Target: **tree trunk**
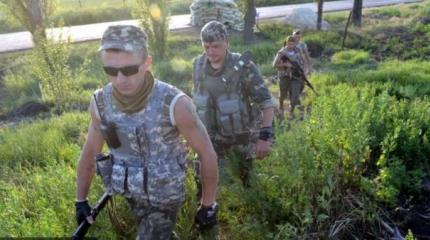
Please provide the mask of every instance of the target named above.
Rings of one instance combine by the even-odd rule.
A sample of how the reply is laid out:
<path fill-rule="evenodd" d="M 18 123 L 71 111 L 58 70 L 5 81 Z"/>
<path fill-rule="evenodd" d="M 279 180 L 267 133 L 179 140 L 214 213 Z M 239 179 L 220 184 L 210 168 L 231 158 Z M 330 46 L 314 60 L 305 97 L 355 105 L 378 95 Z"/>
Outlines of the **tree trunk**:
<path fill-rule="evenodd" d="M 246 0 L 245 5 L 246 3 L 246 10 L 244 20 L 244 27 L 243 38 L 246 43 L 250 43 L 254 41 L 255 36 L 254 35 L 254 29 L 253 29 L 256 23 L 256 4 L 255 0 Z"/>
<path fill-rule="evenodd" d="M 317 17 L 317 30 L 321 30 L 322 26 L 323 9 L 323 5 L 324 1 L 322 0 L 318 0 L 317 3 L 318 1 L 317 5 L 318 3 L 317 10 L 318 8 Z"/>
<path fill-rule="evenodd" d="M 44 16 L 42 11 L 43 7 L 41 4 L 40 0 L 27 0 L 27 6 L 26 10 L 28 15 L 30 19 L 31 28 L 29 30 L 32 34 L 33 38 L 33 42 L 37 45 L 38 43 L 46 41 L 47 38 L 45 30 L 46 30 L 44 22 L 45 22 Z"/>
<path fill-rule="evenodd" d="M 363 0 L 354 0 L 354 2 L 352 12 L 352 22 L 354 26 L 361 27 L 362 19 L 362 10 Z"/>

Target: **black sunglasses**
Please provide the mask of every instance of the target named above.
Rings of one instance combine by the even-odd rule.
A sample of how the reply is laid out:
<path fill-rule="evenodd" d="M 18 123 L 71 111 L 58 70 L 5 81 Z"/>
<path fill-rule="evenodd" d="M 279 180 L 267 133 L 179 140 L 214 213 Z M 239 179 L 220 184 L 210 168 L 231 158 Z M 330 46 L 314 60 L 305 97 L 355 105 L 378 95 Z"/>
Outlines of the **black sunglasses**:
<path fill-rule="evenodd" d="M 106 74 L 111 76 L 115 77 L 119 74 L 117 73 L 120 72 L 125 76 L 131 76 L 138 73 L 140 65 L 129 65 L 131 66 L 126 66 L 118 68 L 113 67 L 103 66 L 103 68 Z"/>

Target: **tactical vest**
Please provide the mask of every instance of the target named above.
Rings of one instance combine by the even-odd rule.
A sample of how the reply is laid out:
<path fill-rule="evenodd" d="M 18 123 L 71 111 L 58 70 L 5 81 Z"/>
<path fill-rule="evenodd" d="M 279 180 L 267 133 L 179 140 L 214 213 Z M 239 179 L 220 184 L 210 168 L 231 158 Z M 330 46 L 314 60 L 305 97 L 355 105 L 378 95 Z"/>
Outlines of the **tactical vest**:
<path fill-rule="evenodd" d="M 220 76 L 212 76 L 207 73 L 208 61 L 205 54 L 198 57 L 194 63 L 194 70 L 193 79 L 194 83 L 193 100 L 196 106 L 198 114 L 211 136 L 212 140 L 225 144 L 245 144 L 249 143 L 250 129 L 255 118 L 251 107 L 244 80 L 242 76 L 245 66 L 238 68 L 233 67 L 241 55 L 236 53 L 227 53 L 225 68 Z"/>
<path fill-rule="evenodd" d="M 172 117 L 174 104 L 183 93 L 172 86 L 160 81 L 156 81 L 154 88 L 144 109 L 139 112 L 128 115 L 116 109 L 111 100 L 112 92 L 111 84 L 106 85 L 103 89 L 97 90 L 95 94 L 96 101 L 102 121 L 101 131 L 105 137 L 107 125 L 113 123 L 120 145 L 116 148 L 111 148 L 112 164 L 110 187 L 114 194 L 121 194 L 128 198 L 149 201 L 152 206 L 163 206 L 184 201 L 185 157 L 185 151 Z"/>

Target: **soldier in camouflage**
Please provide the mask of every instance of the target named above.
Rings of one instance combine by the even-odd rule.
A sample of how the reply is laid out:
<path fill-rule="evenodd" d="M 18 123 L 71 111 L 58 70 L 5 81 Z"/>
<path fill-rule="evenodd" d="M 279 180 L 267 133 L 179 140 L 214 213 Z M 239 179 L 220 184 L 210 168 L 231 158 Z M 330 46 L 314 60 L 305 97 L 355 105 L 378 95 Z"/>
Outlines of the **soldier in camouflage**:
<path fill-rule="evenodd" d="M 279 86 L 280 90 L 279 105 L 280 110 L 283 114 L 284 109 L 283 106 L 283 102 L 288 95 L 290 102 L 289 117 L 292 118 L 294 117 L 294 110 L 296 106 L 300 105 L 300 94 L 302 93 L 304 86 L 304 81 L 302 77 L 296 74 L 297 72 L 289 61 L 285 61 L 287 57 L 290 61 L 297 62 L 300 67 L 304 69 L 305 65 L 302 52 L 296 45 L 295 38 L 291 36 L 289 36 L 284 43 L 284 47 L 279 50 L 274 60 L 273 61 L 272 66 L 278 70 Z"/>
<path fill-rule="evenodd" d="M 273 135 L 272 123 L 274 112 L 274 105 L 271 99 L 271 95 L 265 84 L 257 67 L 252 61 L 248 61 L 243 55 L 228 51 L 228 37 L 226 27 L 218 21 L 210 21 L 201 29 L 201 40 L 204 50 L 203 54 L 194 59 L 193 66 L 193 99 L 199 115 L 206 127 L 219 157 L 219 164 L 222 172 L 227 162 L 226 153 L 233 153 L 239 157 L 239 166 L 240 178 L 244 186 L 250 186 L 250 172 L 252 168 L 254 158 L 263 159 L 269 152 Z"/>
<path fill-rule="evenodd" d="M 197 218 L 201 227 L 211 227 L 216 224 L 215 199 L 218 176 L 217 157 L 206 130 L 199 118 L 191 99 L 175 87 L 159 80 L 154 79 L 149 69 L 152 63 L 147 47 L 147 35 L 139 28 L 134 26 L 121 25 L 108 27 L 101 40 L 100 54 L 103 68 L 110 82 L 102 88 L 96 90 L 90 104 L 91 121 L 88 130 L 88 135 L 81 154 L 77 171 L 76 215 L 78 223 L 86 220 L 92 222 L 87 196 L 96 168 L 95 156 L 102 150 L 104 142 L 108 143 L 111 158 L 101 167 L 97 166 L 97 171 L 101 175 L 107 191 L 124 196 L 136 217 L 137 223 L 137 239 L 171 239 L 178 211 L 184 199 L 184 185 L 186 161 L 181 135 L 198 154 L 202 161 L 201 170 L 203 178 L 203 192 Z"/>
<path fill-rule="evenodd" d="M 307 44 L 301 40 L 303 32 L 299 29 L 295 29 L 292 34 L 293 38 L 294 37 L 296 45 L 301 51 L 304 62 L 305 67 L 304 68 L 306 75 L 309 75 L 312 70 L 312 64 L 310 55 L 308 49 Z"/>

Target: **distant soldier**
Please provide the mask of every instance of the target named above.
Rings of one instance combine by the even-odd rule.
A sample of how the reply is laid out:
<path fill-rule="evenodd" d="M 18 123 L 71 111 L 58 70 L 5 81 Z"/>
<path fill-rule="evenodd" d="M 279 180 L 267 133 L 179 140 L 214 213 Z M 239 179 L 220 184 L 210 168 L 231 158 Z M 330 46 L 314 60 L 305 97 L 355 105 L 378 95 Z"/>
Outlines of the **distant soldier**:
<path fill-rule="evenodd" d="M 290 118 L 294 118 L 294 110 L 296 106 L 300 105 L 300 94 L 302 93 L 305 83 L 303 77 L 300 72 L 303 70 L 305 63 L 300 49 L 296 45 L 295 37 L 289 36 L 284 43 L 284 47 L 279 50 L 272 64 L 272 66 L 278 70 L 279 84 L 280 91 L 279 104 L 280 110 L 283 114 L 284 109 L 283 106 L 284 99 L 288 96 L 290 101 Z"/>
<path fill-rule="evenodd" d="M 306 75 L 309 75 L 312 70 L 312 64 L 309 52 L 307 46 L 305 42 L 301 41 L 302 33 L 303 32 L 299 29 L 295 29 L 297 30 L 294 30 L 292 35 L 294 38 L 296 42 L 296 46 L 302 51 L 304 62 L 304 70 Z"/>
<path fill-rule="evenodd" d="M 193 65 L 193 99 L 199 115 L 206 127 L 219 157 L 219 164 L 222 172 L 226 162 L 226 152 L 234 152 L 240 159 L 239 165 L 240 177 L 244 186 L 250 186 L 250 172 L 253 166 L 253 158 L 263 159 L 269 153 L 272 139 L 274 135 L 272 127 L 272 123 L 274 112 L 274 105 L 269 92 L 256 65 L 250 60 L 248 54 L 231 53 L 228 49 L 229 44 L 226 27 L 218 21 L 210 21 L 201 29 L 201 41 L 205 52 L 195 59 Z"/>

